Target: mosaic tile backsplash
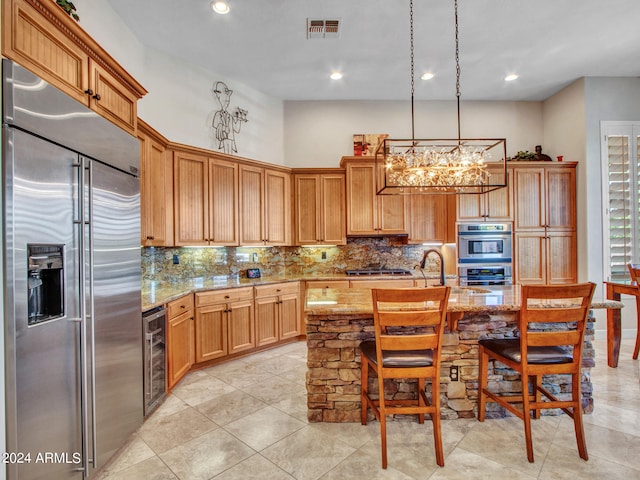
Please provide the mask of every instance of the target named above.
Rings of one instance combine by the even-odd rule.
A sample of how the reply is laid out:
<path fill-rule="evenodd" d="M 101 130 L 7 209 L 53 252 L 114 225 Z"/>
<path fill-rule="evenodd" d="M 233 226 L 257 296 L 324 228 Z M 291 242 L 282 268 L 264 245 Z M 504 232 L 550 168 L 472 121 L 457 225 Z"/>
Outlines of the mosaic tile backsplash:
<path fill-rule="evenodd" d="M 351 269 L 399 268 L 413 270 L 419 263 L 425 249 L 430 248 L 423 245 L 396 245 L 389 237 L 349 239 L 346 246 L 320 247 L 224 247 L 220 248 L 204 247 L 142 247 L 143 280 L 163 281 L 179 281 L 192 278 L 222 275 L 233 275 L 246 276 L 246 270 L 250 268 L 259 268 L 263 276 L 289 274 L 299 275 L 338 274 Z M 449 254 L 449 246 L 444 247 L 446 271 L 450 274 L 455 273 L 455 253 Z M 436 273 L 440 270 L 436 256 L 430 255 L 426 271 Z"/>

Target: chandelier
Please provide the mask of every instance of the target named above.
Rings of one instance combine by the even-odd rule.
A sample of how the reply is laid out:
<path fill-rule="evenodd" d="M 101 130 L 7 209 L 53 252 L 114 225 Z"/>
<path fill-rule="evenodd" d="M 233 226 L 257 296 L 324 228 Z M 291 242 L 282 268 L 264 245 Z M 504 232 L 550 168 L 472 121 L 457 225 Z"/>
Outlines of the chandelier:
<path fill-rule="evenodd" d="M 506 139 L 461 139 L 459 38 L 458 15 L 458 2 L 454 0 L 455 24 L 456 95 L 457 101 L 457 139 L 416 139 L 414 131 L 414 57 L 413 0 L 410 0 L 410 42 L 411 76 L 411 139 L 385 139 L 375 152 L 376 170 L 380 175 L 377 193 L 382 195 L 423 194 L 443 193 L 454 194 L 484 193 L 507 186 L 506 161 Z"/>

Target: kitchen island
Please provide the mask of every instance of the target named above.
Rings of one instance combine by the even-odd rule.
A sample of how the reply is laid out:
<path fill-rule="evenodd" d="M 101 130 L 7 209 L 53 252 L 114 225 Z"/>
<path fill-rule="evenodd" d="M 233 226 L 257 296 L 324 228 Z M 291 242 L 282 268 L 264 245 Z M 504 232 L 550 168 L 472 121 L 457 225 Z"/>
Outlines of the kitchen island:
<path fill-rule="evenodd" d="M 326 289 L 307 289 L 305 306 L 308 358 L 307 391 L 308 419 L 312 422 L 360 422 L 360 358 L 358 346 L 363 340 L 374 339 L 372 302 L 370 289 Z M 448 327 L 444 333 L 441 369 L 441 397 L 442 417 L 449 419 L 474 417 L 477 408 L 478 341 L 481 337 L 506 338 L 519 336 L 516 321 L 520 303 L 520 288 L 516 286 L 494 286 L 486 288 L 468 287 L 452 287 L 448 308 Z M 582 391 L 584 413 L 593 411 L 593 402 L 590 370 L 595 364 L 592 342 L 595 318 L 591 311 L 587 324 L 583 354 Z M 496 367 L 489 375 L 493 390 L 508 393 L 520 391 L 520 377 L 507 367 Z M 388 384 L 387 394 L 395 398 L 415 396 L 415 382 L 399 380 Z M 549 389 L 561 394 L 570 391 L 570 376 L 556 375 L 543 378 Z M 622 308 L 621 302 L 604 299 L 593 299 L 592 308 Z M 487 412 L 488 418 L 506 415 L 496 404 L 490 403 Z M 370 391 L 377 391 L 377 382 L 370 378 Z"/>

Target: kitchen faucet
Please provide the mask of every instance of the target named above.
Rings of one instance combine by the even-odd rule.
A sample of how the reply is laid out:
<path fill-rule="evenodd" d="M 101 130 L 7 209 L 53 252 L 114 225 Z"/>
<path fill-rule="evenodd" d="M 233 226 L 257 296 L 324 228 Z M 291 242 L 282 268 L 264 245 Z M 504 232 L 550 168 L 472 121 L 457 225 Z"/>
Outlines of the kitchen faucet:
<path fill-rule="evenodd" d="M 445 285 L 445 272 L 444 261 L 443 256 L 439 249 L 432 248 L 425 251 L 423 255 L 422 259 L 420 263 L 420 268 L 423 269 L 426 267 L 427 259 L 430 253 L 435 253 L 439 257 L 440 263 L 440 285 L 443 286 Z"/>

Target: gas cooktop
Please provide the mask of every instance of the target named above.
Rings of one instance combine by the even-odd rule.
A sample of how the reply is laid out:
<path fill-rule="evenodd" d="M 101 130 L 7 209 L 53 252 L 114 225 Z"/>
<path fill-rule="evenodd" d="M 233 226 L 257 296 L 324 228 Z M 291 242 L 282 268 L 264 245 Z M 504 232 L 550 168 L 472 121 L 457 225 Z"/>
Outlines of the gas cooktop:
<path fill-rule="evenodd" d="M 346 275 L 351 276 L 360 276 L 383 275 L 411 275 L 411 271 L 403 269 L 364 269 L 360 270 L 345 270 Z"/>

